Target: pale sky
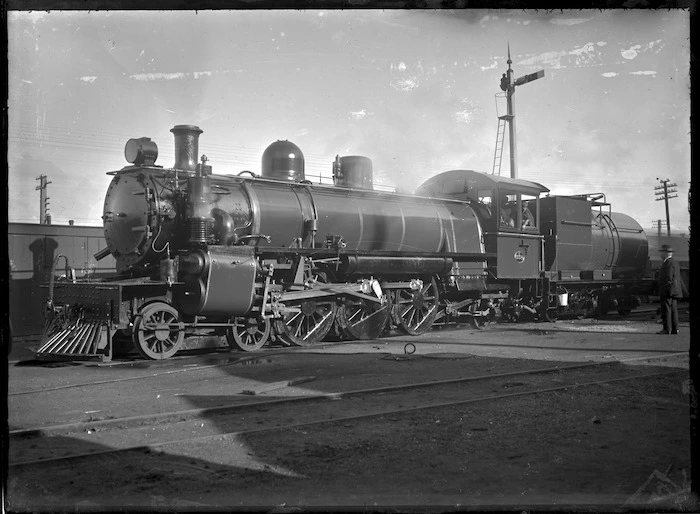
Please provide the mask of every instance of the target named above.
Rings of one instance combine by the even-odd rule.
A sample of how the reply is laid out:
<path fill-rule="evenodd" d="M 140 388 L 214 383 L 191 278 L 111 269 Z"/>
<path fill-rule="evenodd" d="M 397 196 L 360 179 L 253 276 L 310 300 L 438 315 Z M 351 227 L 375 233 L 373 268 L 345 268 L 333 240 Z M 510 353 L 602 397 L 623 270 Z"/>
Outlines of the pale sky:
<path fill-rule="evenodd" d="M 111 178 L 105 172 L 125 167 L 124 146 L 128 138 L 150 137 L 159 145 L 158 165 L 174 165 L 172 126 L 179 124 L 196 124 L 203 130 L 198 151 L 207 155 L 216 173 L 259 172 L 263 149 L 278 139 L 293 141 L 305 154 L 307 179 L 321 174 L 329 180 L 335 155 L 365 155 L 373 160 L 376 184 L 411 190 L 436 173 L 462 168 L 492 173 L 499 115 L 505 114 L 505 99 L 496 97 L 510 46 L 515 78 L 543 69 L 545 77 L 515 88 L 519 177 L 542 183 L 554 194 L 605 193 L 614 211 L 631 215 L 652 235 L 652 220 L 665 219 L 664 201 L 655 201 L 654 188 L 662 178 L 677 183 L 678 197 L 669 201 L 672 230 L 687 233 L 689 222 L 687 196 L 690 178 L 689 14 L 688 10 L 584 10 L 548 12 L 493 10 L 164 11 L 8 12 L 9 110 L 8 161 L 9 222 L 39 222 L 39 174 L 48 175 L 51 222 L 100 226 L 104 196 Z M 509 175 L 507 145 L 501 174 Z"/>

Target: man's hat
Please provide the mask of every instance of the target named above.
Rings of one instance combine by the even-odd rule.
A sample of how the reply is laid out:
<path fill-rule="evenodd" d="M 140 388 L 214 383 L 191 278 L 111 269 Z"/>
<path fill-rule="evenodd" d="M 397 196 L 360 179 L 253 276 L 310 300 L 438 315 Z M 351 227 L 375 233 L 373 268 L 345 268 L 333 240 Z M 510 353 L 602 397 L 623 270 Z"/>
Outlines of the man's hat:
<path fill-rule="evenodd" d="M 661 252 L 673 252 L 673 248 L 669 245 L 668 244 L 664 244 L 659 250 Z"/>

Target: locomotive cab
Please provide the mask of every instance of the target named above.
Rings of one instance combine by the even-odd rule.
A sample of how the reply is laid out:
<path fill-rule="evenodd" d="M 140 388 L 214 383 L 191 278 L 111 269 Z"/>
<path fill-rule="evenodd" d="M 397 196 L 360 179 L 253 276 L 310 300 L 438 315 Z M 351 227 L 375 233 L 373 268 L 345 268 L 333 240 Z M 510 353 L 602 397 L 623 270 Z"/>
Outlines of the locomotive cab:
<path fill-rule="evenodd" d="M 539 209 L 540 195 L 549 191 L 546 187 L 534 182 L 485 174 L 470 170 L 454 170 L 434 176 L 420 186 L 416 193 L 433 196 L 468 201 L 476 213 L 483 228 L 483 237 L 486 254 L 493 255 L 487 262 L 489 272 L 497 279 L 534 279 L 539 277 L 542 269 L 542 237 L 540 233 Z"/>
<path fill-rule="evenodd" d="M 515 184 L 496 184 L 492 191 L 497 203 L 494 212 L 498 213 L 490 223 L 490 229 L 486 230 L 484 235 L 487 252 L 494 252 L 497 257 L 488 265 L 497 279 L 533 279 L 538 277 L 542 268 L 542 238 L 539 232 L 539 191 L 534 191 L 530 188 L 522 188 Z"/>

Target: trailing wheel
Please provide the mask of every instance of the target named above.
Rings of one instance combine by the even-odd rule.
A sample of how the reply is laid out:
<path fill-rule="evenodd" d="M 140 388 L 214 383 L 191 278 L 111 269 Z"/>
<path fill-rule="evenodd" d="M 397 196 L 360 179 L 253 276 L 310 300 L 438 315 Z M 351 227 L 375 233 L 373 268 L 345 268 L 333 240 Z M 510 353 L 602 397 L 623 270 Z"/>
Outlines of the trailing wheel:
<path fill-rule="evenodd" d="M 271 324 L 268 318 L 250 317 L 236 317 L 233 321 L 233 326 L 229 327 L 226 332 L 226 338 L 230 346 L 242 351 L 256 351 L 263 347 L 269 339 L 271 328 Z"/>
<path fill-rule="evenodd" d="M 158 360 L 170 358 L 178 351 L 184 339 L 184 324 L 179 321 L 178 311 L 168 303 L 157 301 L 144 306 L 134 322 L 132 339 L 137 350 L 144 358 Z"/>
<path fill-rule="evenodd" d="M 394 307 L 397 324 L 407 335 L 419 335 L 428 331 L 437 317 L 438 311 L 439 294 L 436 281 L 432 278 L 425 281 L 412 279 L 408 288 L 397 290 L 395 294 Z"/>
<path fill-rule="evenodd" d="M 469 310 L 470 314 L 469 319 L 470 325 L 477 330 L 484 330 L 489 327 L 493 321 L 493 309 L 488 306 L 484 310 L 480 309 L 479 301 L 469 305 Z"/>
<path fill-rule="evenodd" d="M 276 330 L 285 342 L 298 346 L 307 346 L 319 343 L 328 333 L 332 327 L 336 316 L 336 306 L 334 301 L 325 299 L 317 300 L 312 299 L 284 304 L 287 310 L 281 320 L 276 321 Z"/>
<path fill-rule="evenodd" d="M 338 309 L 337 316 L 339 324 L 346 336 L 351 339 L 365 340 L 378 338 L 384 330 L 388 321 L 391 309 L 389 301 L 382 304 L 365 300 L 358 298 L 350 297 Z"/>

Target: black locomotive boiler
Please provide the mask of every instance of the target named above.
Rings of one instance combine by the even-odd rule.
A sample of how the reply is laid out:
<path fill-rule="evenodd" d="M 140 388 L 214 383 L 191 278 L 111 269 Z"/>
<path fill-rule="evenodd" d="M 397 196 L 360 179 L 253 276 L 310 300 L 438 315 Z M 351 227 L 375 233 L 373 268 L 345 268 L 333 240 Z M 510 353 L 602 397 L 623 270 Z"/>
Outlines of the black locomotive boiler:
<path fill-rule="evenodd" d="M 435 175 L 410 195 L 373 190 L 371 159 L 360 156 L 337 157 L 333 165 L 333 185 L 315 184 L 305 179 L 303 153 L 293 142 L 277 141 L 264 150 L 260 176 L 247 171 L 236 175 L 214 175 L 205 156 L 198 160 L 200 128 L 188 124 L 174 127 L 176 163 L 171 167 L 156 166 L 157 145 L 148 138 L 128 140 L 124 153 L 129 165 L 115 172 L 105 198 L 103 221 L 107 248 L 97 259 L 110 254 L 116 259 L 118 274 L 110 279 L 52 282 L 39 358 L 111 358 L 114 340 L 129 338 L 145 358 L 162 359 L 174 356 L 188 335 L 225 335 L 230 345 L 243 351 L 257 350 L 271 340 L 290 345 L 313 345 L 333 333 L 337 338 L 374 339 L 391 325 L 415 336 L 438 324 L 464 319 L 479 328 L 501 318 L 515 321 L 524 316 L 551 320 L 562 312 L 603 313 L 613 306 L 623 312 L 635 306 L 650 282 L 645 276 L 649 248 L 643 229 L 628 216 L 611 212 L 603 196 L 548 196 L 548 189 L 537 183 L 460 169 Z"/>

